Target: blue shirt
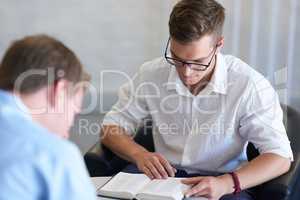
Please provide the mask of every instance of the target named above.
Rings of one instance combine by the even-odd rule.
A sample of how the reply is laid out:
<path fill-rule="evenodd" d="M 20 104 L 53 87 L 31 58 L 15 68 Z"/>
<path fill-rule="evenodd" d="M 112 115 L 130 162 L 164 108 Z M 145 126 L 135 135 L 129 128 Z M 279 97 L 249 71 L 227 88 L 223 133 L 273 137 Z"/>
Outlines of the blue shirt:
<path fill-rule="evenodd" d="M 0 90 L 0 200 L 71 200 L 96 199 L 95 190 L 89 178 L 80 153 L 77 147 L 70 142 L 55 135 L 39 125 L 32 120 L 25 107 L 19 99 L 11 94 Z"/>

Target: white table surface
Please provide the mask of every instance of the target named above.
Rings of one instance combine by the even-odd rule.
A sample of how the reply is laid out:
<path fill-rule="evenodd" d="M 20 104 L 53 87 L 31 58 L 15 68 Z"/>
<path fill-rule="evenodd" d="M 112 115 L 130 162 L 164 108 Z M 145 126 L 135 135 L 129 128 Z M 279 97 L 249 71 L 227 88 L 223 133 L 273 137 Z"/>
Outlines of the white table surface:
<path fill-rule="evenodd" d="M 111 177 L 92 177 L 92 179 L 91 177 L 92 181 L 96 188 L 97 189 L 101 187 L 111 179 Z M 184 200 L 206 200 L 208 199 L 201 197 L 197 198 L 193 197 L 195 198 L 187 198 Z M 113 200 L 110 198 L 99 197 L 96 199 L 101 200 Z"/>

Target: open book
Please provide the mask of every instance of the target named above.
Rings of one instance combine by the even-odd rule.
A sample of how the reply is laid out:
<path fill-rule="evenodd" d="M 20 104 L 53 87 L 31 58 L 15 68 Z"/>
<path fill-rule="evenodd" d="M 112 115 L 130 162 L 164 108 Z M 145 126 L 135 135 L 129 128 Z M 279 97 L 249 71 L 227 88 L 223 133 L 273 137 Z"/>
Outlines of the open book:
<path fill-rule="evenodd" d="M 184 198 L 184 193 L 189 187 L 189 186 L 182 184 L 180 178 L 170 178 L 161 180 L 157 179 L 151 180 L 146 175 L 142 174 L 132 174 L 120 172 L 110 180 L 110 181 L 97 191 L 98 195 L 103 196 L 124 199 L 152 200 L 180 200 Z"/>

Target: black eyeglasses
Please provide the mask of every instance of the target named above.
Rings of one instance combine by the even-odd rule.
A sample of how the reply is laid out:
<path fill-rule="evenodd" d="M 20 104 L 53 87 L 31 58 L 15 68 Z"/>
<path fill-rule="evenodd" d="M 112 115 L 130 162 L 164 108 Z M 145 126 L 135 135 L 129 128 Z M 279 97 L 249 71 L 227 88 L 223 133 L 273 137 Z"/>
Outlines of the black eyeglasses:
<path fill-rule="evenodd" d="M 179 59 L 174 58 L 167 55 L 169 45 L 170 41 L 170 39 L 169 37 L 165 51 L 165 58 L 168 63 L 176 67 L 182 67 L 186 65 L 187 66 L 191 69 L 197 71 L 205 71 L 211 64 L 215 55 L 218 45 L 216 45 L 214 49 L 212 51 L 207 57 L 211 56 L 211 54 L 213 54 L 208 64 L 206 64 L 195 62 L 191 62 L 183 61 Z"/>

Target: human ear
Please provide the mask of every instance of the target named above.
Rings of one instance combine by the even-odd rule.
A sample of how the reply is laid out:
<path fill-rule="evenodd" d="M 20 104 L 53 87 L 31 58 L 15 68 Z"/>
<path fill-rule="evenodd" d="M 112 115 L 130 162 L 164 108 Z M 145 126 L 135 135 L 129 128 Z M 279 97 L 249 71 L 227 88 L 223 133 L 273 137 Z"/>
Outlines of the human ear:
<path fill-rule="evenodd" d="M 217 45 L 218 48 L 223 48 L 224 46 L 224 37 L 222 37 L 224 36 L 220 37 L 216 45 Z"/>
<path fill-rule="evenodd" d="M 67 91 L 68 83 L 66 80 L 57 80 L 59 81 L 55 81 L 53 85 L 49 87 L 48 91 L 48 95 L 49 103 L 52 109 L 55 113 L 60 113 L 64 112 L 64 107 L 67 95 Z"/>
<path fill-rule="evenodd" d="M 224 37 L 223 36 L 219 38 L 217 43 L 216 46 L 217 50 L 216 48 L 216 54 L 220 53 L 221 50 L 224 46 Z"/>

